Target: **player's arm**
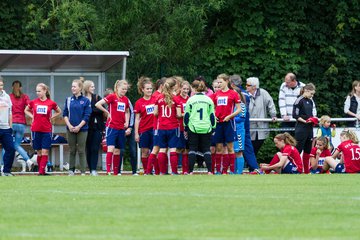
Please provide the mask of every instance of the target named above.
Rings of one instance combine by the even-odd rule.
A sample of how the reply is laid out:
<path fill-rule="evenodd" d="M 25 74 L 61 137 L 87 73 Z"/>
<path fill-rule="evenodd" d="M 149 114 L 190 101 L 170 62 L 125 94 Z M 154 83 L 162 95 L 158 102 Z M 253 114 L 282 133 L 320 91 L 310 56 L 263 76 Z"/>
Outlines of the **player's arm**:
<path fill-rule="evenodd" d="M 135 133 L 134 131 L 135 141 L 138 142 L 139 142 L 139 134 L 138 130 L 139 130 L 140 117 L 140 113 L 136 113 L 135 116 L 135 122 L 134 127 Z"/>

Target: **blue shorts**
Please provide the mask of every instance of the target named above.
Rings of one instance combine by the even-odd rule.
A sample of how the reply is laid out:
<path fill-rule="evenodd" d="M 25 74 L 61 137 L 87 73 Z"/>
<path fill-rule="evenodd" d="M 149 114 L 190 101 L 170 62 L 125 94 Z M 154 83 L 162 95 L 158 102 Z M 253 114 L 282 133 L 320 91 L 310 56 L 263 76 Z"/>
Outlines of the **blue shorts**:
<path fill-rule="evenodd" d="M 158 130 L 158 139 L 159 147 L 162 148 L 176 148 L 177 146 L 178 141 L 180 133 L 178 128 L 174 128 L 176 129 L 164 130 Z"/>
<path fill-rule="evenodd" d="M 32 132 L 32 146 L 34 150 L 49 149 L 51 148 L 51 137 L 52 133 L 50 132 Z"/>
<path fill-rule="evenodd" d="M 153 146 L 159 146 L 159 135 L 158 130 L 154 130 L 153 137 Z"/>
<path fill-rule="evenodd" d="M 146 131 L 140 134 L 140 138 L 139 145 L 140 148 L 145 148 L 152 149 L 153 146 L 154 132 L 151 128 L 151 130 Z"/>
<path fill-rule="evenodd" d="M 188 140 L 189 139 L 185 139 L 184 132 L 185 131 L 180 131 L 180 135 L 178 139 L 177 148 L 180 149 L 189 149 Z"/>
<path fill-rule="evenodd" d="M 244 122 L 241 122 L 236 124 L 235 138 L 234 145 L 234 151 L 237 152 L 244 151 L 245 139 L 245 133 Z"/>
<path fill-rule="evenodd" d="M 234 122 L 235 121 L 231 120 L 227 122 L 222 122 L 217 124 L 216 127 L 214 139 L 216 144 L 219 143 L 227 143 L 234 142 L 234 130 L 235 132 Z"/>
<path fill-rule="evenodd" d="M 347 173 L 345 172 L 345 168 L 344 164 L 339 163 L 339 164 L 336 165 L 335 169 L 335 173 Z"/>
<path fill-rule="evenodd" d="M 107 146 L 115 146 L 115 148 L 120 149 L 124 149 L 125 147 L 125 130 L 119 130 L 108 127 L 106 129 L 106 140 Z"/>
<path fill-rule="evenodd" d="M 284 174 L 299 174 L 299 173 L 296 166 L 291 162 L 290 162 L 282 169 L 281 173 Z"/>

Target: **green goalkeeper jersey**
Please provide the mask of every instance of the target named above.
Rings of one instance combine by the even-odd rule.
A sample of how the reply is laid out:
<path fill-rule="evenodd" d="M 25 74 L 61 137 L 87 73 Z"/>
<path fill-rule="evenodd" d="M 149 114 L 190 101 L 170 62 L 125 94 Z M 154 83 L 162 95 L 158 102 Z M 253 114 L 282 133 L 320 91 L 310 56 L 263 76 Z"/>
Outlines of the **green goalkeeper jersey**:
<path fill-rule="evenodd" d="M 214 104 L 212 100 L 207 96 L 201 93 L 197 93 L 197 94 L 189 98 L 186 103 L 184 121 L 184 126 L 189 128 L 192 132 L 202 134 L 206 134 L 211 132 L 213 128 L 215 128 L 216 124 L 214 110 Z"/>

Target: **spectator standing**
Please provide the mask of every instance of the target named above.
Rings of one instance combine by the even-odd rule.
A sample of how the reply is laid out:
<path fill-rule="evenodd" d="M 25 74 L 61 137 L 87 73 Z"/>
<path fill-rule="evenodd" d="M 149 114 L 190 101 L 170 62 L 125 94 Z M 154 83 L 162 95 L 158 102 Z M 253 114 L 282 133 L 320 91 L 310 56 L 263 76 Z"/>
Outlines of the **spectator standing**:
<path fill-rule="evenodd" d="M 303 150 L 304 151 L 302 155 L 303 161 L 303 167 L 304 173 L 309 173 L 309 162 L 310 154 L 312 146 L 313 132 L 313 124 L 317 121 L 316 114 L 316 109 L 314 101 L 312 99 L 315 93 L 315 86 L 311 83 L 305 85 L 301 91 L 301 95 L 297 99 L 294 104 L 293 113 L 293 118 L 297 120 L 295 128 L 295 138 L 297 141 L 296 147 L 300 154 Z"/>
<path fill-rule="evenodd" d="M 11 170 L 14 158 L 15 151 L 13 139 L 12 134 L 12 103 L 9 95 L 5 92 L 4 87 L 4 80 L 0 75 L 0 142 L 4 148 L 5 152 L 3 156 L 4 166 L 2 176 L 14 176 L 11 174 Z"/>
<path fill-rule="evenodd" d="M 276 121 L 276 110 L 275 105 L 271 96 L 266 90 L 259 87 L 259 79 L 256 77 L 251 77 L 246 80 L 246 88 L 250 95 L 250 101 L 249 106 L 250 118 L 267 118 L 269 114 L 273 121 Z M 254 130 L 256 131 L 251 131 L 251 137 L 255 155 L 257 154 L 265 140 L 269 136 L 269 132 L 261 130 L 260 131 Z M 250 123 L 250 129 L 254 128 L 263 129 L 270 127 L 268 122 L 259 122 L 255 121 Z"/>
<path fill-rule="evenodd" d="M 38 98 L 30 101 L 24 112 L 27 116 L 31 118 L 32 124 L 31 123 L 32 139 L 32 145 L 34 149 L 37 153 L 37 161 L 39 168 L 39 175 L 47 175 L 45 172 L 45 168 L 48 161 L 48 154 L 51 147 L 52 127 L 52 121 L 61 114 L 61 110 L 55 102 L 50 99 L 50 92 L 48 86 L 43 83 L 39 83 L 36 87 L 36 93 Z M 52 115 L 53 110 L 56 112 Z"/>
<path fill-rule="evenodd" d="M 300 95 L 300 91 L 303 86 L 305 86 L 305 84 L 301 82 L 297 81 L 296 75 L 293 73 L 287 73 L 284 79 L 284 82 L 281 84 L 279 92 L 279 96 L 278 101 L 281 118 L 283 119 L 283 122 L 281 122 L 281 128 L 294 128 L 295 126 L 295 122 L 290 122 L 291 117 L 292 119 L 293 106 L 295 101 L 298 97 Z M 287 131 L 289 132 L 294 133 L 293 131 Z"/>
<path fill-rule="evenodd" d="M 80 79 L 76 79 L 72 81 L 71 91 L 73 95 L 70 97 L 66 98 L 65 103 L 63 115 L 67 128 L 67 137 L 69 145 L 69 160 L 70 164 L 69 171 L 69 176 L 73 176 L 75 171 L 76 154 L 78 152 L 81 171 L 81 175 L 85 175 L 86 167 L 86 163 L 85 148 L 89 125 L 88 124 L 90 116 L 92 110 L 90 100 L 82 94 L 83 87 L 83 83 Z"/>
<path fill-rule="evenodd" d="M 344 103 L 344 113 L 345 113 L 347 117 L 354 118 L 354 117 L 358 119 L 356 120 L 360 120 L 360 81 L 356 80 L 352 82 L 352 90 L 346 98 L 345 102 Z M 348 122 L 347 126 L 348 125 L 350 127 L 354 127 L 356 123 L 357 122 Z"/>
<path fill-rule="evenodd" d="M 30 159 L 26 151 L 21 147 L 21 143 L 23 139 L 26 128 L 26 119 L 24 111 L 30 100 L 28 96 L 22 92 L 22 83 L 17 80 L 12 83 L 12 92 L 10 96 L 12 104 L 12 122 L 13 122 L 12 126 L 14 138 L 14 146 L 16 151 L 20 154 L 22 158 L 25 162 L 28 167 L 28 169 L 30 172 L 34 163 Z"/>
<path fill-rule="evenodd" d="M 92 109 L 88 124 L 89 128 L 88 129 L 88 134 L 86 140 L 86 156 L 87 162 L 90 172 L 91 176 L 97 176 L 97 169 L 99 152 L 99 148 L 102 138 L 102 133 L 105 127 L 104 123 L 103 112 L 95 107 L 96 102 L 100 101 L 102 99 L 99 95 L 95 94 L 95 86 L 93 81 L 87 80 L 83 83 L 84 96 L 89 99 L 91 105 L 91 109 Z"/>
<path fill-rule="evenodd" d="M 187 104 L 185 110 L 184 121 L 184 125 L 188 133 L 189 147 L 189 171 L 192 175 L 194 166 L 196 159 L 196 154 L 200 151 L 204 156 L 209 176 L 212 175 L 211 154 L 210 150 L 211 140 L 211 134 L 214 129 L 216 125 L 215 115 L 214 110 L 214 104 L 210 98 L 205 95 L 206 87 L 205 83 L 196 79 L 192 84 L 192 86 L 196 93 L 188 99 Z"/>

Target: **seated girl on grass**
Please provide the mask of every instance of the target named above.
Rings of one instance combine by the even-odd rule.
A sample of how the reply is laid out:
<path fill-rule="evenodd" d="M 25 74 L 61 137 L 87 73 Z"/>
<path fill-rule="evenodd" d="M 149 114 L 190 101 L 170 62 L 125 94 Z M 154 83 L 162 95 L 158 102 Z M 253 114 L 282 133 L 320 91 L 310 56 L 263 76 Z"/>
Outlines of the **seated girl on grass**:
<path fill-rule="evenodd" d="M 312 148 L 310 155 L 310 163 L 311 167 L 310 169 L 310 173 L 315 174 L 320 173 L 322 170 L 323 165 L 326 157 L 332 156 L 331 155 L 331 153 L 328 147 L 329 147 L 329 141 L 327 137 L 317 137 L 315 147 Z"/>

